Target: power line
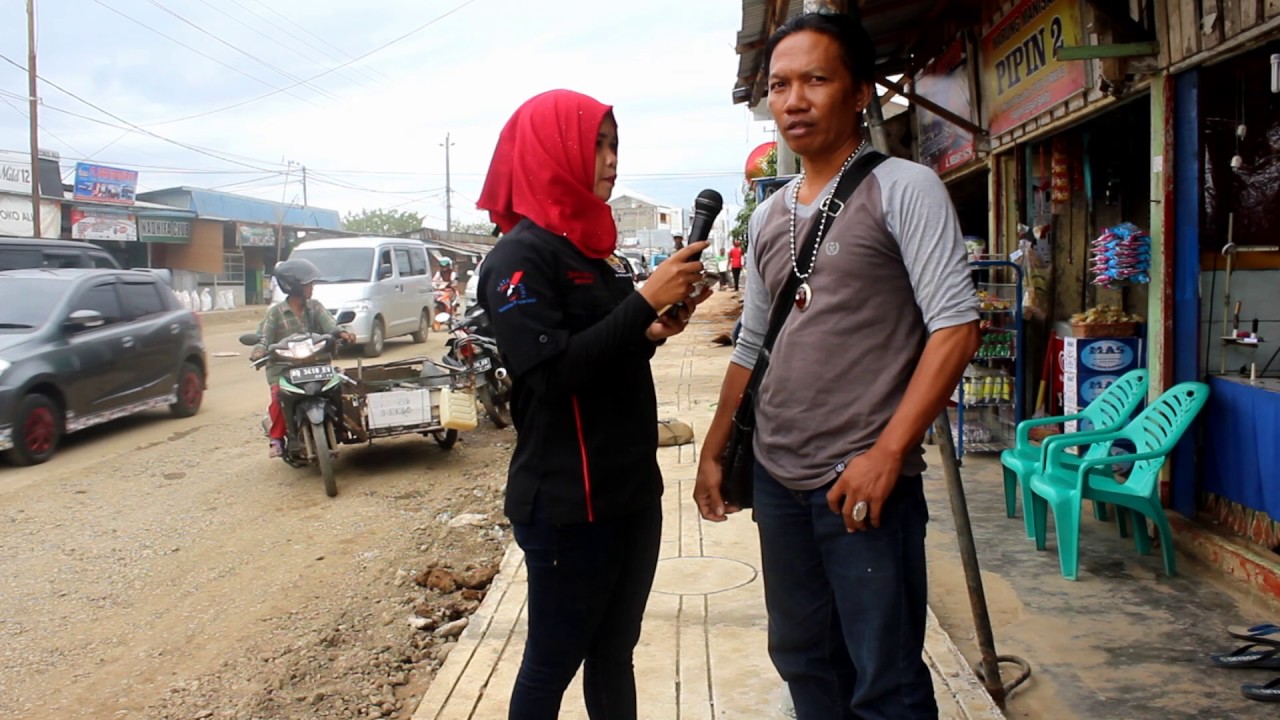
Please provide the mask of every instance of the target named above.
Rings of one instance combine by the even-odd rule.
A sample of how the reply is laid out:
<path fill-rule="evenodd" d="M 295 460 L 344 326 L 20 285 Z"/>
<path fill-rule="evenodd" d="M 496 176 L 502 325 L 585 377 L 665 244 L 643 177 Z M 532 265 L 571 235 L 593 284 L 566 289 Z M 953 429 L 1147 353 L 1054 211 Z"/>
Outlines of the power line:
<path fill-rule="evenodd" d="M 265 16 L 260 14 L 237 0 L 231 0 L 232 3 L 257 20 L 262 22 L 288 36 L 301 45 L 310 49 L 327 59 L 341 62 L 343 58 L 331 52 L 324 47 L 311 42 Z M 382 82 L 357 68 L 351 68 L 347 74 L 363 85 L 368 86 L 370 82 L 377 83 Z M 229 14 L 213 5 L 210 0 L 199 0 L 204 3 L 235 19 Z M 245 26 L 266 37 L 271 37 L 247 24 Z"/>
<path fill-rule="evenodd" d="M 284 92 L 288 91 L 273 84 L 219 59 L 165 33 L 129 15 L 118 9 L 107 4 L 101 0 L 92 0 L 98 5 L 155 34 L 160 36 L 188 50 L 269 88 Z M 290 96 L 308 103 L 316 107 L 321 107 L 308 99 L 291 92 L 287 92 Z"/>
<path fill-rule="evenodd" d="M 200 26 L 156 0 L 145 0 L 150 4 L 173 16 L 182 22 L 219 43 L 272 70 L 289 79 L 297 81 L 310 87 L 317 92 L 326 96 L 335 101 L 340 100 L 338 96 L 321 87 L 312 84 L 307 80 L 301 79 L 291 73 L 276 66 L 257 56 L 242 49 Z"/>
<path fill-rule="evenodd" d="M 244 106 L 250 104 L 325 76 L 351 65 L 411 36 L 452 15 L 477 1 L 467 0 L 466 1 L 447 12 L 434 18 L 412 30 L 346 62 L 333 67 L 288 86 L 282 90 L 270 92 L 226 106 L 178 118 L 151 124 L 152 127 L 199 118 Z"/>
<path fill-rule="evenodd" d="M 78 154 L 83 154 L 68 142 L 52 131 L 48 129 L 43 125 L 38 125 L 39 129 L 43 132 L 51 136 L 65 146 Z M 18 114 L 25 119 L 28 118 L 28 114 L 19 107 L 15 105 L 6 97 L 0 96 L 1 100 Z M 12 151 L 15 152 L 23 152 L 21 151 Z"/>
<path fill-rule="evenodd" d="M 265 168 L 255 166 L 219 155 L 216 151 L 207 150 L 162 136 L 135 124 L 91 102 L 42 76 L 37 76 L 40 80 L 84 104 L 140 132 L 157 139 L 228 163 L 244 166 L 254 170 L 265 171 Z M 120 126 L 105 122 L 101 120 L 70 111 L 44 105 L 46 109 L 57 111 L 96 123 L 119 128 Z M 21 70 L 27 69 L 1 53 L 0 59 Z"/>
<path fill-rule="evenodd" d="M 320 48 L 324 48 L 330 46 L 334 47 L 335 53 L 328 56 L 340 61 L 344 58 L 355 60 L 349 53 L 344 52 L 334 43 L 317 35 L 299 22 L 281 13 L 261 0 L 252 0 L 257 4 L 286 22 L 292 24 L 304 33 L 321 43 Z M 357 68 L 360 72 L 365 72 L 371 79 L 374 74 L 381 76 L 382 80 L 391 80 L 388 76 L 374 68 Z M 238 0 L 231 0 L 234 4 L 244 7 Z"/>

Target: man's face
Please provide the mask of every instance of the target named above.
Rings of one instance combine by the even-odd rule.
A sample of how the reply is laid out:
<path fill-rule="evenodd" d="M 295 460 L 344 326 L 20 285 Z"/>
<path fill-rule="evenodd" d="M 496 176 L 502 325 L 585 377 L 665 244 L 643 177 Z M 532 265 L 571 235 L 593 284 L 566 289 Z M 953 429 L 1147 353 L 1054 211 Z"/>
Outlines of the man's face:
<path fill-rule="evenodd" d="M 810 158 L 838 151 L 850 141 L 857 131 L 855 118 L 871 97 L 870 87 L 864 83 L 855 83 L 844 64 L 839 43 L 827 35 L 811 31 L 800 31 L 786 37 L 775 48 L 770 63 L 768 104 L 772 115 L 788 146 L 801 157 Z"/>
<path fill-rule="evenodd" d="M 617 162 L 618 140 L 617 125 L 612 113 L 605 117 L 600 126 L 596 144 L 596 159 L 593 192 L 600 199 L 607 202 L 611 196 L 617 176 Z"/>
<path fill-rule="evenodd" d="M 303 298 L 309 300 L 312 298 L 314 289 L 314 283 L 310 283 L 303 285 Z"/>

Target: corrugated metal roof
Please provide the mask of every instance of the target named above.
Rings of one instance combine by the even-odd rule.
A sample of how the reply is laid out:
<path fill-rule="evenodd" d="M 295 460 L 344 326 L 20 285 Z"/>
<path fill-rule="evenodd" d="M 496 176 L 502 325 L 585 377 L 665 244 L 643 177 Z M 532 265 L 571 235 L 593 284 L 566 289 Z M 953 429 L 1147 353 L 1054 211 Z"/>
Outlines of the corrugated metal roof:
<path fill-rule="evenodd" d="M 191 210 L 201 218 L 217 219 L 271 225 L 284 224 L 292 227 L 342 230 L 341 221 L 337 211 L 322 208 L 293 206 L 266 200 L 217 191 L 183 186 L 138 194 L 139 198 L 165 205 Z"/>

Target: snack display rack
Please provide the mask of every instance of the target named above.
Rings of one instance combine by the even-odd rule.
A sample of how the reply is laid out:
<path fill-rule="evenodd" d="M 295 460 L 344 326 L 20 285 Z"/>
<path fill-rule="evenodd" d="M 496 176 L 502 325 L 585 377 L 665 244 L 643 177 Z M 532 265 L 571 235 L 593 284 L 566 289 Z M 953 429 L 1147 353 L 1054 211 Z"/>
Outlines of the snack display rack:
<path fill-rule="evenodd" d="M 969 264 L 981 279 L 976 283 L 980 298 L 981 344 L 952 398 L 956 405 L 955 445 L 958 458 L 967 453 L 993 453 L 1011 447 L 1015 439 L 1016 425 L 1023 419 L 1024 353 L 1025 336 L 1022 311 L 1023 283 L 1021 267 L 1016 263 L 1000 260 L 975 260 Z"/>

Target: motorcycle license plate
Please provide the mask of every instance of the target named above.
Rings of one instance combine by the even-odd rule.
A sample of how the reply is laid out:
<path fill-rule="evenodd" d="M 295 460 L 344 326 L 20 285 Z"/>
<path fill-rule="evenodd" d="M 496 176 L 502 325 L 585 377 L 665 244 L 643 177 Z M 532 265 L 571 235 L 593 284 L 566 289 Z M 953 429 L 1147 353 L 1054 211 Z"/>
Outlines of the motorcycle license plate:
<path fill-rule="evenodd" d="M 472 365 L 473 369 L 477 372 L 484 372 L 492 369 L 492 359 L 485 357 L 483 358 L 479 358 L 474 361 Z"/>
<path fill-rule="evenodd" d="M 325 380 L 332 378 L 336 373 L 336 368 L 329 366 L 309 366 L 303 367 L 293 368 L 289 370 L 288 375 L 290 382 L 307 382 Z"/>

